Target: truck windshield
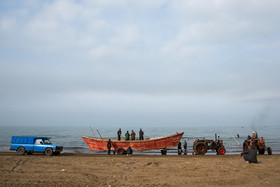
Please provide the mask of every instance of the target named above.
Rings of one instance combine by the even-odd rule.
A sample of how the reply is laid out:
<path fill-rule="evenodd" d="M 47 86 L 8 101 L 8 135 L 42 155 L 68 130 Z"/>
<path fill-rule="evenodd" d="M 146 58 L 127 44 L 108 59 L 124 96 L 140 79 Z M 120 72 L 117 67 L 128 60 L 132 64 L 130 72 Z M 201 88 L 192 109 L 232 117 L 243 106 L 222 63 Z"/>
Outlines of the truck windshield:
<path fill-rule="evenodd" d="M 48 139 L 44 139 L 44 144 L 52 144 L 50 140 Z"/>

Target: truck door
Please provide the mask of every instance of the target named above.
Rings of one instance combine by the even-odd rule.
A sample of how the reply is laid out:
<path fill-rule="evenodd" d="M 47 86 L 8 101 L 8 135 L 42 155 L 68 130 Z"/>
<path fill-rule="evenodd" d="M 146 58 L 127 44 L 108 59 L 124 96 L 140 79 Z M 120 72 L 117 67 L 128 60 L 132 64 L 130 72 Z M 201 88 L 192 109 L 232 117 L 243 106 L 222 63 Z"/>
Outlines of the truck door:
<path fill-rule="evenodd" d="M 46 144 L 45 146 L 42 139 L 36 139 L 34 143 L 34 151 L 37 152 L 44 152 L 46 147 Z"/>

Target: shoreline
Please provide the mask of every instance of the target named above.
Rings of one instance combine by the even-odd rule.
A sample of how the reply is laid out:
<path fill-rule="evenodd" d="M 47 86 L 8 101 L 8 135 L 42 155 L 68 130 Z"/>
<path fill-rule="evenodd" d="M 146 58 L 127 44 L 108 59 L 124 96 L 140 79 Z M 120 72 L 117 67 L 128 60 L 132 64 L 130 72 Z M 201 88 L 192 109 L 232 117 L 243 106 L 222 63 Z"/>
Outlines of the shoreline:
<path fill-rule="evenodd" d="M 107 155 L 107 151 L 95 151 L 87 149 L 89 150 L 88 152 L 74 151 L 62 151 L 61 154 L 82 154 L 99 155 Z M 161 153 L 158 149 L 158 151 L 135 151 L 134 150 L 133 155 L 161 155 Z M 231 152 L 226 152 L 225 155 L 239 155 L 243 152 L 241 151 L 229 151 Z M 15 150 L 11 150 L 13 151 L 0 151 L 0 154 L 9 154 L 9 153 L 13 154 L 17 154 Z M 174 150 L 170 151 L 167 151 L 167 155 L 173 155 L 178 156 L 178 152 L 177 152 Z M 217 155 L 215 151 L 209 151 L 204 155 Z M 193 152 L 188 151 L 187 154 L 188 155 L 184 155 L 182 152 L 182 156 L 187 156 L 194 155 Z M 276 150 L 275 152 L 272 152 L 272 155 L 280 155 L 280 151 Z M 33 153 L 36 154 L 45 154 L 43 153 Z M 113 151 L 111 151 L 111 155 L 113 155 Z M 264 155 L 268 155 L 266 151 Z M 116 154 L 117 156 L 117 153 Z"/>
<path fill-rule="evenodd" d="M 0 155 L 0 186 L 47 186 L 45 185 L 54 186 L 116 186 L 226 186 L 259 186 L 263 185 L 280 186 L 280 170 L 278 166 L 280 163 L 280 155 L 258 155 L 259 164 L 245 164 L 242 157 L 238 155 L 128 155 L 108 155 L 102 154 L 72 153 L 62 153 L 58 156 L 46 156 L 40 153 L 32 155 L 20 155 L 10 152 L 1 152 Z"/>
<path fill-rule="evenodd" d="M 226 157 L 229 156 L 239 156 L 241 152 L 234 154 L 217 155 L 216 153 L 208 153 L 204 155 L 197 155 L 189 153 L 186 155 L 183 154 L 179 155 L 176 153 L 172 154 L 168 154 L 168 152 L 167 151 L 167 155 L 161 155 L 161 153 L 157 154 L 150 153 L 148 154 L 141 154 L 141 152 L 138 152 L 138 154 L 128 155 L 129 156 L 137 156 L 135 157 L 142 156 L 148 156 L 146 157 L 153 156 L 163 156 L 182 157 L 191 157 L 191 156 L 195 157 L 206 156 L 204 157 L 211 156 L 209 157 L 216 156 Z M 110 155 L 107 154 L 107 151 L 104 151 L 104 153 L 90 153 L 72 152 L 61 152 L 59 156 L 90 156 L 88 157 L 93 156 L 91 157 L 97 156 L 101 157 L 104 156 L 127 156 L 126 154 L 120 155 L 111 153 Z M 51 156 L 47 156 L 43 153 L 34 153 L 31 155 L 23 154 L 25 155 L 18 155 L 17 152 L 1 152 L 0 150 L 0 157 L 3 156 L 17 156 L 21 157 L 28 156 L 32 157 L 33 156 L 40 156 L 53 157 L 57 157 L 53 155 Z M 266 154 L 260 155 L 258 153 L 258 157 L 267 156 L 279 155 L 280 157 L 280 154 L 276 153 L 271 155 Z"/>

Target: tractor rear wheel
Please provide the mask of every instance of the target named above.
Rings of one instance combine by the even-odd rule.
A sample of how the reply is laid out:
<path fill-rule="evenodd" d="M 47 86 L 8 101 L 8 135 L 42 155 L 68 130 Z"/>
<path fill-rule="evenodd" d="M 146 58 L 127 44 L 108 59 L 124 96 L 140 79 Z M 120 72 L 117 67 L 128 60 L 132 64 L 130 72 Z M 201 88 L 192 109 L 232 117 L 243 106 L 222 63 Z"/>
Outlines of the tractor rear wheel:
<path fill-rule="evenodd" d="M 268 155 L 271 155 L 272 154 L 272 150 L 269 146 L 267 149 Z"/>
<path fill-rule="evenodd" d="M 224 155 L 226 153 L 226 149 L 224 147 L 220 147 L 217 151 L 217 154 L 222 155 Z"/>
<path fill-rule="evenodd" d="M 198 142 L 194 147 L 194 149 L 195 153 L 199 155 L 203 155 L 207 152 L 208 148 L 207 144 L 203 142 Z"/>
<path fill-rule="evenodd" d="M 116 149 L 117 154 L 121 155 L 125 153 L 125 150 L 121 147 L 120 147 Z"/>

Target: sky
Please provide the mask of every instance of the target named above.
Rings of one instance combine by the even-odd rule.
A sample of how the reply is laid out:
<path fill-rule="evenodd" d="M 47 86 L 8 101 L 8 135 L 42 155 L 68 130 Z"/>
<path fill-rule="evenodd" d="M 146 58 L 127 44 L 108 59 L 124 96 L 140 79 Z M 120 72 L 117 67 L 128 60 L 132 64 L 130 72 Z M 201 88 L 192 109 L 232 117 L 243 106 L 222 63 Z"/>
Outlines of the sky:
<path fill-rule="evenodd" d="M 156 127 L 230 126 L 279 125 L 280 121 L 280 20 L 280 0 L 235 0 L 152 0 L 93 0 L 67 0 L 51 1 L 29 0 L 25 1 L 17 0 L 12 1 L 0 0 L 0 126 L 20 125 L 25 126 L 59 126 L 132 127 Z"/>

